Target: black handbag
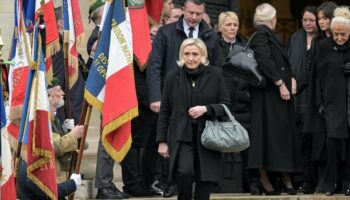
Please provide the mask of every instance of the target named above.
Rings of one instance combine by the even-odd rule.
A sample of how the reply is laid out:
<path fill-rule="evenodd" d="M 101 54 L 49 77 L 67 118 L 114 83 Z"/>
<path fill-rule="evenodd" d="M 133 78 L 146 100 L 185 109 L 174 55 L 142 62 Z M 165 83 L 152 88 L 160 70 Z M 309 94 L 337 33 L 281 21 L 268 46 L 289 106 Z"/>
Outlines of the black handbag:
<path fill-rule="evenodd" d="M 234 45 L 228 56 L 227 62 L 222 66 L 231 68 L 236 74 L 238 78 L 239 77 L 246 81 L 251 85 L 255 87 L 261 88 L 265 87 L 266 83 L 266 79 L 265 78 L 261 73 L 256 60 L 255 61 L 254 52 L 250 47 L 249 49 L 249 45 L 253 37 L 255 36 L 256 32 L 255 32 L 244 47 L 240 45 Z"/>

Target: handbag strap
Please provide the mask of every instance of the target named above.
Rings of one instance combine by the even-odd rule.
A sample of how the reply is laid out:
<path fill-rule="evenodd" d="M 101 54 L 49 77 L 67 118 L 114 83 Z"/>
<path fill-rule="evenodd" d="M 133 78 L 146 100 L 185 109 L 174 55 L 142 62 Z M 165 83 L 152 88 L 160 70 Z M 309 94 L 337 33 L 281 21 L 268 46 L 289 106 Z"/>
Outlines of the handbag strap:
<path fill-rule="evenodd" d="M 229 110 L 225 104 L 219 104 L 222 105 L 226 113 L 229 117 L 229 119 L 232 121 L 230 122 L 235 122 L 236 121 L 234 117 Z"/>
<path fill-rule="evenodd" d="M 249 39 L 245 46 L 243 51 L 247 51 L 246 50 L 248 47 L 251 41 L 256 34 L 258 32 L 254 32 L 250 38 Z"/>

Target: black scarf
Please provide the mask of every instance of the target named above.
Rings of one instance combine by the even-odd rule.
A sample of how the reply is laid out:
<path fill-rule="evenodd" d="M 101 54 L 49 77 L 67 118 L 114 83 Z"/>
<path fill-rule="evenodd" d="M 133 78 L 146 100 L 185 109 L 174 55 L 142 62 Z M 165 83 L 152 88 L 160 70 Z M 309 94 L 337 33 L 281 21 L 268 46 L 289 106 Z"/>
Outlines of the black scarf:
<path fill-rule="evenodd" d="M 202 83 L 201 80 L 202 76 L 204 73 L 207 67 L 200 65 L 198 68 L 193 70 L 189 69 L 185 66 L 180 70 L 180 75 L 179 90 L 181 94 L 181 97 L 179 97 L 179 102 L 182 114 L 183 115 L 185 116 L 186 120 L 186 124 L 184 130 L 185 133 L 182 136 L 181 140 L 184 141 L 192 141 L 192 128 L 192 124 L 197 124 L 197 119 L 193 119 L 188 113 L 188 110 L 192 107 L 198 105 L 198 97 L 199 89 Z M 194 88 L 193 85 L 193 81 L 194 83 Z"/>

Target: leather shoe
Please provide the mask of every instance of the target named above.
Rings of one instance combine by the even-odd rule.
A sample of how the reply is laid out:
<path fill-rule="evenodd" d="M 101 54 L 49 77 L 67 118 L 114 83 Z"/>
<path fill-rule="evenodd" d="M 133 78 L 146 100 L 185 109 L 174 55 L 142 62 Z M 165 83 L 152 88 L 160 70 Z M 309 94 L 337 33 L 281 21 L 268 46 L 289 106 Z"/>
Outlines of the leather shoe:
<path fill-rule="evenodd" d="M 300 188 L 299 188 L 298 192 L 306 194 L 312 194 L 313 192 L 311 184 L 307 182 L 304 182 Z"/>
<path fill-rule="evenodd" d="M 111 187 L 99 188 L 96 197 L 96 199 L 128 199 L 129 197 L 114 186 L 109 186 Z"/>
<path fill-rule="evenodd" d="M 163 196 L 164 198 L 168 198 L 176 195 L 177 193 L 177 189 L 176 185 L 170 185 L 166 187 L 165 187 L 163 191 Z"/>
<path fill-rule="evenodd" d="M 144 186 L 136 185 L 138 186 L 130 187 L 125 187 L 124 185 L 123 191 L 127 194 L 134 197 L 139 197 L 152 196 L 156 196 L 161 194 L 159 193 L 153 189 L 152 188 L 148 188 Z"/>

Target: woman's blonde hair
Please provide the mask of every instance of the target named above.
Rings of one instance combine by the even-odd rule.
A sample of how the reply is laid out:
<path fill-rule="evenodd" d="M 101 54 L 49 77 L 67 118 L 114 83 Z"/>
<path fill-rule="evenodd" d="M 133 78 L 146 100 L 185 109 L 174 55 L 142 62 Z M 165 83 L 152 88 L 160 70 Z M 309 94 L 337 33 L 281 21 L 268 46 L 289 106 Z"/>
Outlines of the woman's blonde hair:
<path fill-rule="evenodd" d="M 343 24 L 348 26 L 350 29 L 350 12 L 349 7 L 345 6 L 343 6 L 336 8 L 334 11 L 334 16 L 331 22 L 331 27 L 330 25 L 331 30 L 332 30 L 335 23 L 339 24 Z"/>
<path fill-rule="evenodd" d="M 228 17 L 232 19 L 238 23 L 239 23 L 239 19 L 236 13 L 231 11 L 227 11 L 225 12 L 221 12 L 218 19 L 218 26 L 219 28 L 223 26 L 225 18 Z"/>
<path fill-rule="evenodd" d="M 185 65 L 184 56 L 184 49 L 189 46 L 196 46 L 199 50 L 201 54 L 201 59 L 200 63 L 206 66 L 209 64 L 208 57 L 207 49 L 205 44 L 202 40 L 198 38 L 197 39 L 191 38 L 189 38 L 184 40 L 180 47 L 179 58 L 179 59 L 177 62 L 178 66 L 183 67 L 184 63 Z"/>
<path fill-rule="evenodd" d="M 256 7 L 254 15 L 254 25 L 255 27 L 259 25 L 268 25 L 271 21 L 276 15 L 276 9 L 271 5 L 267 3 L 263 3 Z"/>

